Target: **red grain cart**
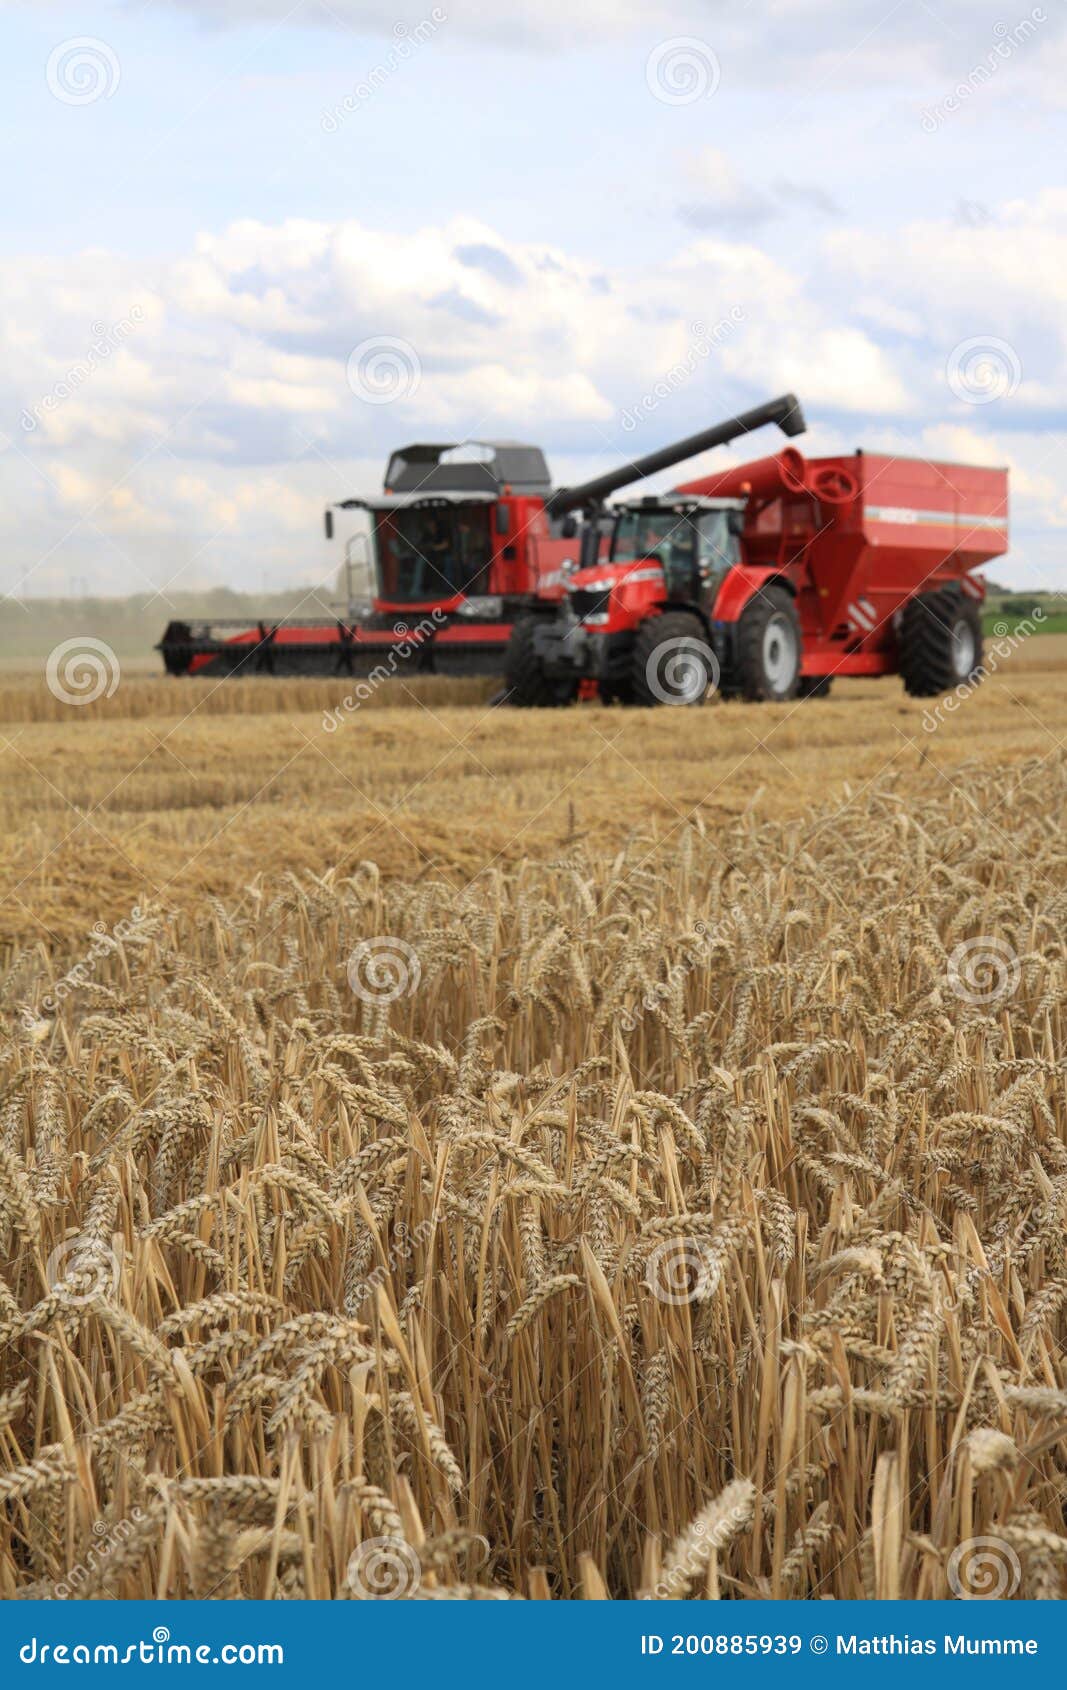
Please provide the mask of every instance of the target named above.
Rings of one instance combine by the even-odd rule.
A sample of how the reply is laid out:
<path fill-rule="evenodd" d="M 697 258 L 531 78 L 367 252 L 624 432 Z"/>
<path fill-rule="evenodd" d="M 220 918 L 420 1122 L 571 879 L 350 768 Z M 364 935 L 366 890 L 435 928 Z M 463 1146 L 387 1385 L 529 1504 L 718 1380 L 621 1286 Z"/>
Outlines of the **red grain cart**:
<path fill-rule="evenodd" d="M 701 702 L 710 689 L 752 700 L 824 696 L 835 676 L 901 674 L 909 694 L 928 697 L 981 676 L 983 582 L 973 572 L 1008 549 L 1008 483 L 1006 470 L 865 454 L 808 460 L 791 447 L 775 456 L 685 483 L 671 494 L 617 505 L 607 556 L 569 576 L 564 606 L 537 605 L 516 628 L 509 646 L 508 698 L 517 705 L 565 704 L 593 685 L 603 700 L 641 704 Z"/>

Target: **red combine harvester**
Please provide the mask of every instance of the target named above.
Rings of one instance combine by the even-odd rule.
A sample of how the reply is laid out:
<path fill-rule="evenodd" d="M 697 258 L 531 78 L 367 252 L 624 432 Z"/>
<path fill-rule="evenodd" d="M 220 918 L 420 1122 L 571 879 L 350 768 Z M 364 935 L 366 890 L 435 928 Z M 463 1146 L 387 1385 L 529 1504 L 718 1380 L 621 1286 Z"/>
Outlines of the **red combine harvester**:
<path fill-rule="evenodd" d="M 539 448 L 507 441 L 455 445 L 417 444 L 399 449 L 389 458 L 382 495 L 343 500 L 334 509 L 366 511 L 372 529 L 347 543 L 348 603 L 343 614 L 326 619 L 259 621 L 254 627 L 234 620 L 171 621 L 158 647 L 171 674 L 389 674 L 403 668 L 450 675 L 502 675 L 514 627 L 532 606 L 551 612 L 561 604 L 568 573 L 599 556 L 602 499 L 604 495 L 773 421 L 791 435 L 799 409 L 787 395 L 646 456 L 576 489 L 553 490 L 545 457 Z M 369 609 L 355 613 L 350 572 L 355 546 L 373 583 Z M 326 536 L 334 536 L 333 508 L 326 512 Z M 587 516 L 581 534 L 576 512 Z"/>
<path fill-rule="evenodd" d="M 1007 551 L 1007 471 L 864 454 L 806 461 L 793 447 L 780 454 L 683 484 L 672 493 L 616 505 L 607 553 L 568 577 L 563 604 L 538 603 L 517 623 L 508 649 L 507 701 L 520 706 L 562 705 L 593 690 L 605 701 L 647 705 L 701 703 L 710 690 L 755 701 L 825 696 L 834 677 L 901 674 L 909 694 L 930 697 L 980 675 L 982 656 L 980 607 L 986 588 L 971 572 Z M 597 499 L 611 489 L 601 481 L 574 491 Z"/>

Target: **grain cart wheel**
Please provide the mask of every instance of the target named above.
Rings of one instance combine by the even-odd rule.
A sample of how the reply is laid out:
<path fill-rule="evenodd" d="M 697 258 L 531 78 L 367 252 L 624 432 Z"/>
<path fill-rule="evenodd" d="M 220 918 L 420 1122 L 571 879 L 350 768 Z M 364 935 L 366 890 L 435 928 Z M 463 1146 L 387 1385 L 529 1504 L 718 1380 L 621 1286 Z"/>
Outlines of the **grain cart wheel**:
<path fill-rule="evenodd" d="M 574 700 L 578 683 L 569 679 L 558 679 L 547 674 L 536 646 L 536 633 L 546 619 L 536 615 L 525 615 L 516 621 L 507 646 L 505 688 L 506 702 L 521 708 L 552 708 L 565 706 Z"/>
<path fill-rule="evenodd" d="M 802 676 L 798 683 L 797 692 L 797 697 L 801 699 L 821 699 L 829 695 L 831 689 L 833 676 Z"/>
<path fill-rule="evenodd" d="M 737 680 L 741 696 L 750 701 L 784 701 L 796 696 L 800 679 L 801 641 L 799 622 L 791 595 L 783 587 L 771 586 L 758 592 L 749 600 L 738 622 L 736 654 Z"/>
<path fill-rule="evenodd" d="M 702 704 L 709 689 L 718 685 L 719 666 L 699 616 L 683 611 L 669 611 L 645 620 L 637 629 L 632 650 L 628 702 L 641 706 Z"/>
<path fill-rule="evenodd" d="M 982 675 L 982 631 L 978 604 L 964 598 L 957 584 L 952 585 L 914 597 L 903 608 L 898 633 L 900 669 L 907 694 L 917 697 L 935 696 Z"/>

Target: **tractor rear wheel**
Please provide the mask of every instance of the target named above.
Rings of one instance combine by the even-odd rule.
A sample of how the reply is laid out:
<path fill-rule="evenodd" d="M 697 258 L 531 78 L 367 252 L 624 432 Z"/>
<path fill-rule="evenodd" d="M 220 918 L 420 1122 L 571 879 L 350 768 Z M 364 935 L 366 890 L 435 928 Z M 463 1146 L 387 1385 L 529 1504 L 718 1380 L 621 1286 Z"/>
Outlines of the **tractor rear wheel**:
<path fill-rule="evenodd" d="M 508 643 L 506 657 L 505 701 L 519 708 L 558 708 L 570 704 L 577 694 L 577 680 L 555 678 L 547 674 L 542 659 L 536 648 L 536 632 L 546 619 L 536 615 L 525 615 L 516 621 Z"/>
<path fill-rule="evenodd" d="M 745 607 L 738 623 L 736 648 L 737 686 L 741 696 L 750 701 L 785 701 L 795 697 L 800 682 L 801 638 L 799 622 L 792 597 L 786 589 L 773 585 L 755 593 Z"/>
<path fill-rule="evenodd" d="M 683 611 L 667 611 L 660 615 L 647 618 L 637 629 L 631 654 L 630 685 L 626 701 L 641 706 L 702 704 L 709 689 L 718 684 L 719 666 L 708 640 L 703 623 L 697 615 Z"/>
<path fill-rule="evenodd" d="M 907 694 L 917 697 L 935 696 L 980 676 L 982 661 L 982 628 L 977 604 L 964 598 L 958 584 L 915 596 L 903 607 L 898 633 L 900 669 Z"/>

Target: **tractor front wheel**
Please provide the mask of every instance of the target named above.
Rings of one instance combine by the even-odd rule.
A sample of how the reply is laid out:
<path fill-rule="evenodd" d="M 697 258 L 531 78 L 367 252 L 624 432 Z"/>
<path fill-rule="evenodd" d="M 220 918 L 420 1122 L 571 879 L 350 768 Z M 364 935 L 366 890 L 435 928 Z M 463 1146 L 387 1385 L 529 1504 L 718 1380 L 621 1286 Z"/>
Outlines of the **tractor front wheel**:
<path fill-rule="evenodd" d="M 950 584 L 938 590 L 918 595 L 903 606 L 898 633 L 900 669 L 907 694 L 916 697 L 935 696 L 981 676 L 983 651 L 981 622 L 977 604 L 965 598 L 957 584 Z"/>
<path fill-rule="evenodd" d="M 536 615 L 528 615 L 517 619 L 507 646 L 504 701 L 519 708 L 560 708 L 572 703 L 577 693 L 577 680 L 561 679 L 548 675 L 537 648 L 536 633 L 546 619 Z"/>
<path fill-rule="evenodd" d="M 736 685 L 743 698 L 750 701 L 787 701 L 796 695 L 800 681 L 801 647 L 800 625 L 792 597 L 786 589 L 772 585 L 757 592 L 746 605 L 738 622 L 736 649 Z"/>
<path fill-rule="evenodd" d="M 668 611 L 642 621 L 636 632 L 631 657 L 629 694 L 625 700 L 639 706 L 672 705 L 697 705 L 703 703 L 709 689 L 718 684 L 719 667 L 700 618 L 693 613 L 682 611 Z"/>

